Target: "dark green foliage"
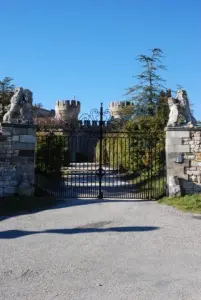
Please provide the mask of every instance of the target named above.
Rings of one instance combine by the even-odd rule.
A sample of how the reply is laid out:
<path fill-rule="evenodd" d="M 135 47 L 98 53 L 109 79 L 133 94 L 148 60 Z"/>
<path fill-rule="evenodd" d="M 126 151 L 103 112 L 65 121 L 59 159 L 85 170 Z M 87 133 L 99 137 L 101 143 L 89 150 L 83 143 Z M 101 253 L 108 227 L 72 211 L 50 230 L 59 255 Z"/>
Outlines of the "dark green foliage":
<path fill-rule="evenodd" d="M 66 139 L 61 135 L 57 135 L 53 133 L 48 135 L 44 134 L 38 134 L 37 140 L 36 155 L 36 173 L 39 173 L 43 175 L 47 178 L 55 178 L 59 179 L 61 176 L 61 168 L 66 165 L 67 165 L 68 161 L 68 156 L 67 149 L 65 143 Z"/>
<path fill-rule="evenodd" d="M 158 96 L 157 100 L 156 115 L 156 122 L 159 122 L 162 127 L 161 129 L 163 129 L 166 125 L 168 121 L 169 115 L 169 109 L 168 102 L 168 98 L 171 97 L 171 91 L 169 88 L 167 91 L 163 91 L 163 89 Z"/>
<path fill-rule="evenodd" d="M 164 155 L 164 132 L 160 130 L 161 126 L 160 119 L 156 122 L 156 118 L 152 117 L 145 117 L 141 116 L 127 122 L 124 125 L 119 133 L 114 133 L 110 132 L 105 134 L 102 145 L 102 149 L 103 163 L 110 166 L 112 168 L 117 169 L 121 173 L 131 173 L 136 176 L 142 172 L 146 173 L 151 171 L 152 175 L 159 175 L 161 162 L 163 162 L 165 158 Z M 99 161 L 100 145 L 100 141 L 96 148 L 96 160 Z"/>
<path fill-rule="evenodd" d="M 139 75 L 133 76 L 137 79 L 138 83 L 131 87 L 127 88 L 127 95 L 131 95 L 131 101 L 133 101 L 135 106 L 135 115 L 146 115 L 151 116 L 155 115 L 156 111 L 158 95 L 159 95 L 161 89 L 164 89 L 164 84 L 165 80 L 161 76 L 159 72 L 166 69 L 165 65 L 162 62 L 163 56 L 163 52 L 160 48 L 151 49 L 151 55 L 149 56 L 143 54 L 138 56 L 137 59 L 140 63 L 143 70 Z"/>

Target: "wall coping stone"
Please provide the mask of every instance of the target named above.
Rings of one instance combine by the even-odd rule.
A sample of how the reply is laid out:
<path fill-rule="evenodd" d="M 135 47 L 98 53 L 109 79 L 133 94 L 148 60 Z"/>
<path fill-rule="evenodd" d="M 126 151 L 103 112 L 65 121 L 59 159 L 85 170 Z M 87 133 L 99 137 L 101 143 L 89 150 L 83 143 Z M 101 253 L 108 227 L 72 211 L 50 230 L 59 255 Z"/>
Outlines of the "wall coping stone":
<path fill-rule="evenodd" d="M 36 125 L 34 124 L 22 124 L 18 123 L 20 124 L 5 123 L 0 123 L 0 127 L 5 127 L 20 128 L 36 128 Z"/>
<path fill-rule="evenodd" d="M 201 126 L 196 126 L 191 128 L 182 126 L 178 126 L 176 127 L 167 127 L 166 126 L 165 131 L 201 131 Z"/>

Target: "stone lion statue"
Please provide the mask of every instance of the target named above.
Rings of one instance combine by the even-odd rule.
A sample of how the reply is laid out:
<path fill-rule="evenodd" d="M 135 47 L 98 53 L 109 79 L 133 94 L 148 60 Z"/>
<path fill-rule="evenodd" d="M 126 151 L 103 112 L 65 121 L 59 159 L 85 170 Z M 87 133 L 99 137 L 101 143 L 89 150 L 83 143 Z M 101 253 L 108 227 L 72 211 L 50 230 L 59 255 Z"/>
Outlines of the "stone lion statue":
<path fill-rule="evenodd" d="M 26 89 L 24 89 L 23 94 L 24 97 L 22 105 L 20 109 L 20 113 L 22 120 L 23 123 L 27 123 L 32 124 L 33 122 L 32 106 L 33 102 L 32 92 L 30 90 Z"/>
<path fill-rule="evenodd" d="M 33 123 L 32 110 L 32 104 L 33 100 L 32 97 L 32 93 L 30 90 L 19 87 L 14 90 L 14 94 L 11 99 L 10 102 L 7 113 L 3 116 L 3 122 L 6 123 L 16 123 L 31 124 Z"/>
<path fill-rule="evenodd" d="M 179 116 L 183 116 L 186 122 L 186 124 L 188 127 L 192 127 L 196 125 L 197 123 L 191 112 L 188 98 L 187 93 L 185 90 L 178 90 L 177 93 L 176 98 L 170 97 L 168 99 L 168 103 L 170 111 L 169 115 L 169 119 L 167 125 L 167 127 L 174 127 L 180 125 L 178 124 Z"/>

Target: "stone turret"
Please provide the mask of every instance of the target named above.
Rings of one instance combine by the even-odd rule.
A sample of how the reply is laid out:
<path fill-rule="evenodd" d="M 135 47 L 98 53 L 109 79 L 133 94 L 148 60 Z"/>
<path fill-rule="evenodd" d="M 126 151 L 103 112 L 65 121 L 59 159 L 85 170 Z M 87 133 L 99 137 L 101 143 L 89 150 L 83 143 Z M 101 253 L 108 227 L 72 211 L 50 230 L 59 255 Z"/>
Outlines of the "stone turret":
<path fill-rule="evenodd" d="M 114 101 L 109 103 L 109 108 L 111 116 L 116 119 L 120 119 L 124 118 L 129 119 L 131 118 L 133 114 L 133 110 L 134 104 L 132 102 L 128 101 Z"/>
<path fill-rule="evenodd" d="M 77 120 L 80 112 L 80 108 L 81 106 L 79 101 L 73 100 L 67 100 L 63 101 L 57 101 L 55 107 L 55 117 L 63 121 L 72 120 Z"/>

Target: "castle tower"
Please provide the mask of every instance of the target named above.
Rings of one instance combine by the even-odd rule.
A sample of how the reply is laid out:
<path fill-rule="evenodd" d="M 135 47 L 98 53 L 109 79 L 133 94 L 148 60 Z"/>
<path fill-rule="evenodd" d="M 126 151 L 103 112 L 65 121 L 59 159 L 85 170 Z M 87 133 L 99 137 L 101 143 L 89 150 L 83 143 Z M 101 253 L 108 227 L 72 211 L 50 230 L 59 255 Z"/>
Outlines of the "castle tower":
<path fill-rule="evenodd" d="M 63 101 L 57 101 L 55 107 L 55 118 L 60 119 L 58 120 L 66 121 L 71 120 L 76 121 L 80 112 L 80 109 L 81 105 L 79 101 L 73 100 L 67 100 Z"/>
<path fill-rule="evenodd" d="M 129 119 L 131 118 L 133 114 L 133 110 L 134 106 L 133 102 L 127 101 L 112 101 L 114 102 L 110 102 L 109 105 L 110 115 L 111 113 L 112 118 L 117 119 Z"/>

